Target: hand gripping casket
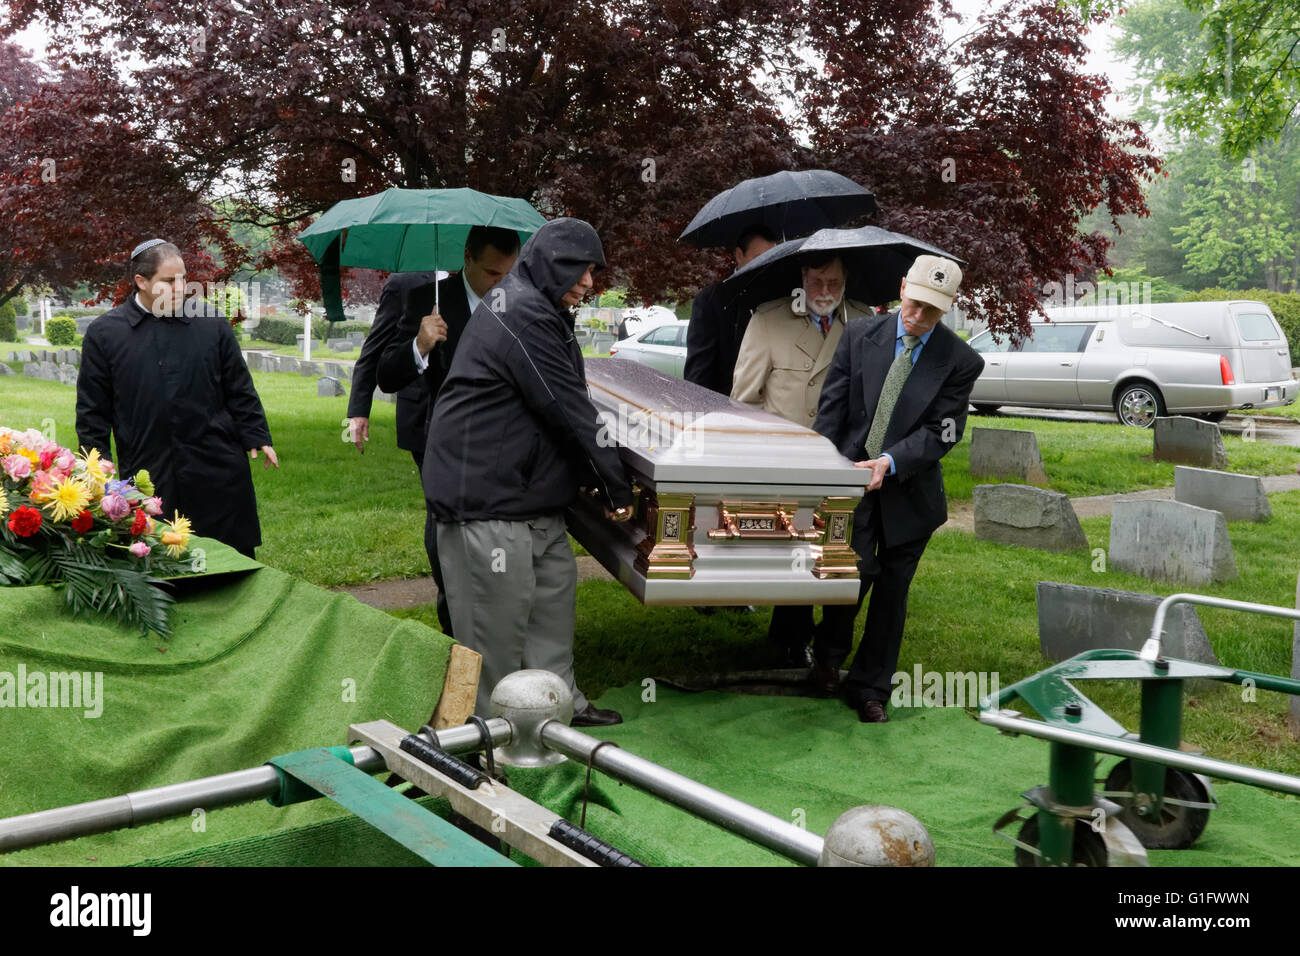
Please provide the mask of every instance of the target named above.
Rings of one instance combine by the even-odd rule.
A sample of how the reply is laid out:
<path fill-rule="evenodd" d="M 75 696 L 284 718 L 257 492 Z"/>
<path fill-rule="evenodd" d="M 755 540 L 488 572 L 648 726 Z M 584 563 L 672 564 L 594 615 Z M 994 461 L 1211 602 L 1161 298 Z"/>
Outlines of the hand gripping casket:
<path fill-rule="evenodd" d="M 613 522 L 597 501 L 583 494 L 568 515 L 572 535 L 644 604 L 713 605 L 839 604 L 856 602 L 859 585 L 856 558 L 851 548 L 852 513 L 865 491 L 864 472 L 838 453 L 830 441 L 813 431 L 635 362 L 616 359 L 594 359 L 586 361 L 588 388 L 602 419 L 601 440 L 616 444 L 635 490 L 635 514 L 629 522 Z"/>

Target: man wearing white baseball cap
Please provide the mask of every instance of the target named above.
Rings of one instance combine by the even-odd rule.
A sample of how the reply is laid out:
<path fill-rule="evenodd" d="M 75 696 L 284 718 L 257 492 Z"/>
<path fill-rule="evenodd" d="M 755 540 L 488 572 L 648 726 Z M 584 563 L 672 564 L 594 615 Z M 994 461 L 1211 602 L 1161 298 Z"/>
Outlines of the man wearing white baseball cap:
<path fill-rule="evenodd" d="M 955 261 L 926 254 L 916 259 L 900 286 L 900 307 L 880 317 L 849 324 L 837 348 L 824 383 L 814 428 L 868 473 L 867 492 L 854 514 L 852 544 L 858 556 L 861 586 L 857 605 L 826 606 L 815 644 L 814 686 L 827 693 L 837 689 L 839 668 L 851 650 L 853 624 L 868 590 L 871 596 L 863 637 L 847 678 L 839 689 L 863 722 L 884 722 L 904 627 L 909 586 L 931 534 L 948 520 L 940 460 L 962 438 L 971 390 L 983 367 L 983 359 L 939 321 L 951 307 L 963 274 Z"/>

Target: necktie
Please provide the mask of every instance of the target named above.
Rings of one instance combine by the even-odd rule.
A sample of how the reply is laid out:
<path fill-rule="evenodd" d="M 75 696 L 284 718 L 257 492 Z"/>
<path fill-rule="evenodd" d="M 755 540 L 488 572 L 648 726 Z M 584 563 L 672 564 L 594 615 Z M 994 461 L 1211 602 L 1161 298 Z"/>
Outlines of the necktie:
<path fill-rule="evenodd" d="M 876 411 L 867 439 L 865 448 L 870 459 L 878 459 L 882 450 L 886 433 L 898 398 L 901 393 L 906 379 L 912 368 L 911 354 L 920 341 L 918 336 L 904 334 L 902 338 L 904 350 L 896 356 L 887 373 L 881 392 Z"/>
<path fill-rule="evenodd" d="M 831 323 L 831 316 L 818 316 L 817 318 L 822 334 L 824 335 L 828 334 Z"/>

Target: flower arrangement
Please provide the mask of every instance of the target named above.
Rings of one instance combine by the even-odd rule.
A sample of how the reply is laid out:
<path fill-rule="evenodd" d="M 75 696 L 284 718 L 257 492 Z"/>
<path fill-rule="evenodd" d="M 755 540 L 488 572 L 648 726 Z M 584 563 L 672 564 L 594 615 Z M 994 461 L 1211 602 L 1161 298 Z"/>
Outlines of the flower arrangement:
<path fill-rule="evenodd" d="M 191 572 L 193 562 L 185 558 L 191 531 L 189 520 L 176 513 L 170 521 L 162 519 L 163 507 L 145 470 L 126 480 L 115 476 L 116 467 L 93 450 L 78 455 L 34 429 L 23 431 L 0 427 L 0 586 L 47 584 L 64 589 L 68 606 L 74 614 L 102 614 L 140 626 L 142 635 L 152 631 L 166 638 L 170 633 L 167 616 L 173 598 L 162 589 L 162 576 Z"/>

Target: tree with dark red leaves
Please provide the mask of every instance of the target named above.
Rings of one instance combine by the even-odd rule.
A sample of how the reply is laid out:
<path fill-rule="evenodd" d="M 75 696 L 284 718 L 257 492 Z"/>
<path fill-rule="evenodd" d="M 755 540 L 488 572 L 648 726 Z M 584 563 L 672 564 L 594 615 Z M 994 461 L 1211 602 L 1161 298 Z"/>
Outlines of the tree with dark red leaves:
<path fill-rule="evenodd" d="M 42 19 L 73 67 L 92 65 L 78 50 L 117 49 L 137 150 L 164 163 L 193 197 L 223 197 L 222 215 L 277 227 L 281 238 L 256 266 L 284 268 L 299 294 L 315 294 L 315 272 L 293 234 L 334 202 L 387 188 L 461 186 L 527 198 L 548 215 L 568 214 L 591 220 L 605 241 L 610 278 L 627 283 L 633 300 L 686 296 L 726 268 L 722 256 L 677 245 L 676 237 L 704 201 L 737 181 L 787 168 L 830 167 L 872 187 L 882 204 L 876 222 L 940 244 L 972 262 L 966 287 L 997 325 L 1024 318 L 1043 282 L 1104 265 L 1104 241 L 1076 236 L 1079 215 L 1102 203 L 1114 214 L 1142 209 L 1140 183 L 1154 166 L 1140 132 L 1106 116 L 1103 82 L 1081 74 L 1083 21 L 1050 2 L 1015 0 L 952 48 L 939 35 L 947 0 L 610 0 L 601 4 L 571 0 L 216 0 L 201 4 L 138 3 L 133 0 L 9 0 L 14 29 Z M 82 209 L 103 210 L 113 193 L 83 181 Z M 212 234 L 224 234 L 222 218 L 212 215 Z M 116 104 L 102 112 L 121 125 Z M 0 190 L 0 222 L 10 203 Z"/>

